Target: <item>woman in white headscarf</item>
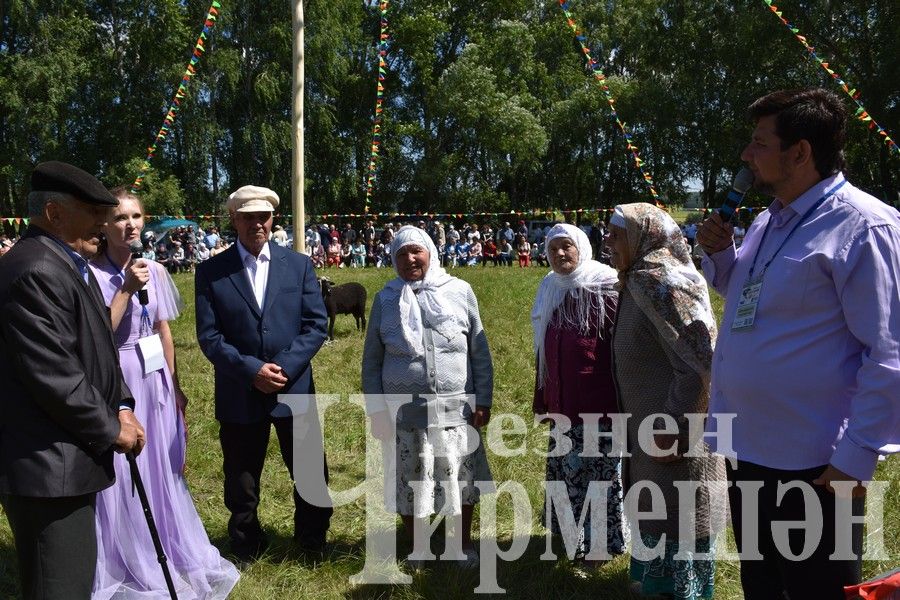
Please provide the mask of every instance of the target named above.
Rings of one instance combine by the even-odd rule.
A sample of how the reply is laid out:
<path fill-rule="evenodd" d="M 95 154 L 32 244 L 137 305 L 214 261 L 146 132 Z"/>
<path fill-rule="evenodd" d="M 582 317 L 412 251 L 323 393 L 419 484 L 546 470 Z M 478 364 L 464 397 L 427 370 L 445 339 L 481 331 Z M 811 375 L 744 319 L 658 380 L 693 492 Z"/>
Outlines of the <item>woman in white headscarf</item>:
<path fill-rule="evenodd" d="M 556 224 L 546 237 L 546 255 L 552 269 L 541 282 L 532 313 L 537 370 L 533 407 L 535 415 L 547 415 L 552 424 L 546 469 L 547 490 L 545 500 L 546 525 L 554 534 L 562 535 L 577 562 L 594 567 L 626 551 L 627 531 L 624 525 L 622 502 L 621 458 L 613 453 L 610 435 L 600 436 L 599 456 L 591 456 L 592 452 L 584 452 L 585 428 L 590 427 L 607 433 L 612 429 L 609 417 L 581 419 L 583 414 L 608 414 L 618 412 L 616 393 L 611 371 L 611 334 L 617 302 L 615 270 L 592 259 L 591 246 L 585 233 L 574 225 Z M 592 541 L 590 515 L 585 516 L 583 527 L 559 522 L 557 515 L 561 498 L 550 496 L 554 485 L 561 491 L 563 484 L 576 521 L 587 506 L 588 486 L 593 481 L 611 482 L 607 492 L 607 512 L 605 524 L 595 524 L 606 538 Z M 568 452 L 557 457 L 556 442 L 564 436 L 568 439 Z"/>
<path fill-rule="evenodd" d="M 362 384 L 374 436 L 386 442 L 396 441 L 396 494 L 389 486 L 386 492 L 387 505 L 400 514 L 407 532 L 412 534 L 415 519 L 426 521 L 432 514 L 459 515 L 463 550 L 469 567 L 478 566 L 478 554 L 471 540 L 472 513 L 480 493 L 474 482 L 492 480 L 480 437 L 467 425 L 478 428 L 488 424 L 493 390 L 493 367 L 475 296 L 469 284 L 448 274 L 440 265 L 439 253 L 425 230 L 406 225 L 398 231 L 391 245 L 392 262 L 397 275 L 374 297 L 362 360 Z M 401 407 L 391 406 L 378 394 L 401 394 L 408 400 Z M 389 468 L 386 483 L 392 484 Z"/>

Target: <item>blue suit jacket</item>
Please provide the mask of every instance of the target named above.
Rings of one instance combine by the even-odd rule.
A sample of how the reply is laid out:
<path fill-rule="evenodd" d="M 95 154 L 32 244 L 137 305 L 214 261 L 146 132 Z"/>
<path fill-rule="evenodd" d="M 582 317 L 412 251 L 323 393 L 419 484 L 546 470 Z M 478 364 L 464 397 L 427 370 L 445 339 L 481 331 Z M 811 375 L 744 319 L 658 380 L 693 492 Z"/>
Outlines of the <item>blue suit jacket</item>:
<path fill-rule="evenodd" d="M 282 393 L 304 394 L 314 393 L 311 360 L 326 339 L 327 314 L 311 261 L 304 255 L 270 242 L 271 259 L 263 309 L 258 306 L 236 244 L 220 254 L 198 265 L 195 278 L 196 327 L 199 346 L 214 366 L 216 418 L 221 422 L 248 424 L 264 420 L 277 403 L 277 394 L 264 394 L 253 386 L 254 377 L 264 363 L 271 362 L 281 366 L 289 380 Z"/>

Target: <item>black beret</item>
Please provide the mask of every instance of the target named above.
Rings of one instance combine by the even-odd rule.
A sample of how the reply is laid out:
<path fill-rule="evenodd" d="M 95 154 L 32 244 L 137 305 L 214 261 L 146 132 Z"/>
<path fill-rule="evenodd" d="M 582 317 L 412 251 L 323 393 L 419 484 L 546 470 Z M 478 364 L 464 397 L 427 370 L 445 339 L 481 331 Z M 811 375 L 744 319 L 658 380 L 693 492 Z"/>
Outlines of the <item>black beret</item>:
<path fill-rule="evenodd" d="M 74 196 L 79 200 L 88 204 L 113 207 L 118 206 L 118 200 L 105 188 L 101 182 L 92 175 L 72 165 L 58 161 L 48 161 L 38 164 L 33 171 L 31 177 L 31 190 L 34 191 L 66 193 Z"/>

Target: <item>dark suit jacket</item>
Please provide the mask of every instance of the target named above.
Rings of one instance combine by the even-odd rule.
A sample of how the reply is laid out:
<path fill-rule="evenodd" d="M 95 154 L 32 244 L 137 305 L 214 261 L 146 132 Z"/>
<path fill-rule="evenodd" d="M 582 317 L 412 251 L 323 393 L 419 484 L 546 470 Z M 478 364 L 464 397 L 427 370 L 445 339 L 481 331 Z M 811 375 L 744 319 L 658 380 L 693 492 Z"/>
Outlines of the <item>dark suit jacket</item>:
<path fill-rule="evenodd" d="M 0 494 L 40 497 L 61 497 L 81 495 L 102 490 L 113 483 L 112 446 L 119 433 L 118 409 L 121 404 L 134 405 L 122 377 L 108 313 L 94 279 L 88 287 L 66 251 L 35 226 L 0 261 L 0 379 L 4 388 L 0 396 Z"/>
<path fill-rule="evenodd" d="M 216 418 L 221 422 L 248 424 L 264 420 L 277 403 L 277 394 L 264 394 L 253 386 L 254 377 L 264 363 L 271 362 L 283 368 L 289 381 L 281 393 L 305 394 L 314 392 L 311 360 L 326 339 L 327 314 L 311 261 L 304 254 L 269 243 L 271 258 L 263 309 L 258 306 L 236 244 L 224 252 L 198 265 L 195 278 L 196 326 L 199 346 L 215 368 Z"/>

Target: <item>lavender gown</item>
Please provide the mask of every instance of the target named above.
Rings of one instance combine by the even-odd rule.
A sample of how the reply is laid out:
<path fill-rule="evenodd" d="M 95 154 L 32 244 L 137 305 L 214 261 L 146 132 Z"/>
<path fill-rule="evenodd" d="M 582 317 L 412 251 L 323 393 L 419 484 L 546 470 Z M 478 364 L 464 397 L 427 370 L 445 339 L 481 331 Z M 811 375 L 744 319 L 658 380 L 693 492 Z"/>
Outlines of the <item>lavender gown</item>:
<path fill-rule="evenodd" d="M 145 429 L 147 444 L 137 460 L 179 599 L 213 600 L 227 597 L 239 578 L 238 570 L 221 556 L 209 540 L 182 475 L 185 453 L 184 424 L 176 405 L 172 377 L 168 365 L 144 377 L 137 341 L 140 336 L 141 308 L 135 293 L 115 334 L 124 378 L 135 399 L 135 415 Z M 98 545 L 98 558 L 92 600 L 158 599 L 169 596 L 139 499 L 132 491 L 130 471 L 124 455 L 116 454 L 115 461 L 116 483 L 97 495 L 96 522 Z M 149 298 L 148 310 L 151 322 L 172 320 L 178 315 L 179 301 L 176 290 L 164 266 L 150 260 L 150 280 L 147 286 Z M 90 264 L 108 305 L 123 282 L 121 272 L 102 257 Z"/>

